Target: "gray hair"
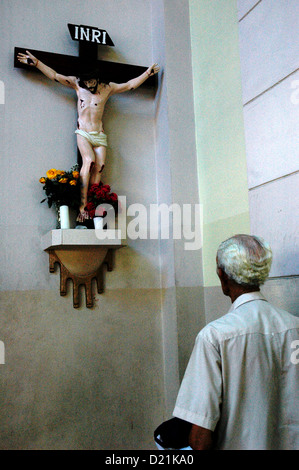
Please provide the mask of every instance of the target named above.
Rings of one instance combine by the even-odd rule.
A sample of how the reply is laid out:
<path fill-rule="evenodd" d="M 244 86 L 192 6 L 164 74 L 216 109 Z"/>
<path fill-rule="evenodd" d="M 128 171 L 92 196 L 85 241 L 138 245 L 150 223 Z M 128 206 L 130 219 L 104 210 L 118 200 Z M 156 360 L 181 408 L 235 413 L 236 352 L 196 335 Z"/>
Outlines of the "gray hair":
<path fill-rule="evenodd" d="M 268 243 L 260 237 L 241 234 L 232 237 L 222 242 L 219 247 L 217 253 L 217 267 L 223 269 L 227 276 L 237 283 L 249 287 L 262 285 L 266 280 L 270 271 L 272 260 L 272 251 Z"/>

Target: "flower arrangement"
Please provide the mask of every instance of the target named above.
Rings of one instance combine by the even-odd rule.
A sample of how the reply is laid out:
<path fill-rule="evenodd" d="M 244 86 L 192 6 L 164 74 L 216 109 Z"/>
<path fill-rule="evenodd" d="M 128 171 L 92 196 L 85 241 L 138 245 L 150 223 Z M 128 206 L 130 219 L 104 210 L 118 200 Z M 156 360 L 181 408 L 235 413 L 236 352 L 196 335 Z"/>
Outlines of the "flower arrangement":
<path fill-rule="evenodd" d="M 101 182 L 98 184 L 93 184 L 89 187 L 88 194 L 88 202 L 85 208 L 88 212 L 91 219 L 92 219 L 96 216 L 105 216 L 106 214 L 105 208 L 98 208 L 96 207 L 102 204 L 111 205 L 117 215 L 118 207 L 118 197 L 116 193 L 112 192 L 110 186 L 106 184 L 105 185 Z"/>
<path fill-rule="evenodd" d="M 39 181 L 43 186 L 46 196 L 41 202 L 41 203 L 47 200 L 49 208 L 54 205 L 58 208 L 62 205 L 66 205 L 73 209 L 79 209 L 81 198 L 78 165 L 76 165 L 68 171 L 64 171 L 53 169 L 48 170 L 45 177 L 41 177 Z"/>

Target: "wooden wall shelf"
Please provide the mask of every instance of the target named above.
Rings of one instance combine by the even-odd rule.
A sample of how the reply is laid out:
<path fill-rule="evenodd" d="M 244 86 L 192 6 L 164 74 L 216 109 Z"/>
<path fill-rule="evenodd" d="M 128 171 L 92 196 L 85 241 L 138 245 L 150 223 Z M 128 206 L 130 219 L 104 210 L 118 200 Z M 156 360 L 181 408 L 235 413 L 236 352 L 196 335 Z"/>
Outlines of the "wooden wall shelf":
<path fill-rule="evenodd" d="M 118 249 L 126 245 L 126 241 L 122 239 L 120 230 L 108 230 L 102 231 L 88 229 L 84 230 L 72 229 L 62 229 L 49 231 L 42 239 L 42 249 L 49 253 L 49 269 L 51 273 L 55 273 L 55 264 L 60 264 L 60 295 L 64 297 L 67 293 L 67 282 L 70 278 L 73 283 L 73 304 L 74 308 L 80 307 L 79 296 L 79 286 L 85 285 L 86 303 L 86 308 L 93 308 L 92 280 L 96 280 L 98 293 L 103 293 L 104 289 L 104 266 L 107 265 L 107 270 L 112 272 L 113 266 L 114 250 Z"/>

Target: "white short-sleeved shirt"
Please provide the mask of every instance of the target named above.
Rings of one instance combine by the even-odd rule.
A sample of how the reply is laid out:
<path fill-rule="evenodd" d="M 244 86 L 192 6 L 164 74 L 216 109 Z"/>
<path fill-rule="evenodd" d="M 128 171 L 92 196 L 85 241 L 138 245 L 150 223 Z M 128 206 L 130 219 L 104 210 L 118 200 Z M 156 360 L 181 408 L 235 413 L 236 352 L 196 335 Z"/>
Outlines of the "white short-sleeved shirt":
<path fill-rule="evenodd" d="M 247 450 L 264 449 L 299 449 L 299 318 L 271 305 L 260 292 L 253 292 L 237 298 L 226 315 L 204 327 L 197 336 L 194 348 L 179 391 L 173 415 L 202 427 L 215 431 L 215 445 L 217 449 Z"/>

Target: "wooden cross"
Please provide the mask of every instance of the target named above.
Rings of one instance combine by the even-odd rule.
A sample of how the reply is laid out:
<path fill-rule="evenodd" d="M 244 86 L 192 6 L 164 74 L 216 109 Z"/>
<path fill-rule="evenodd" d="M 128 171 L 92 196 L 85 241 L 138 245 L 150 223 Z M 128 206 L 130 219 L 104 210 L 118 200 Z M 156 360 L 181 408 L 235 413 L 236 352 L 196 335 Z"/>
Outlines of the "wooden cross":
<path fill-rule="evenodd" d="M 72 39 L 79 42 L 79 57 L 71 56 L 60 54 L 36 50 L 29 48 L 25 49 L 23 48 L 15 47 L 14 52 L 14 67 L 21 68 L 35 72 L 39 72 L 39 70 L 29 64 L 21 63 L 17 58 L 19 53 L 26 54 L 27 49 L 42 62 L 62 75 L 71 76 L 79 76 L 81 72 L 94 70 L 98 69 L 103 80 L 119 83 L 124 83 L 140 75 L 146 71 L 148 67 L 124 64 L 100 60 L 98 58 L 98 46 L 115 46 L 106 30 L 88 26 L 68 24 L 69 31 Z M 152 88 L 156 87 L 156 76 L 152 75 L 140 87 Z M 77 158 L 80 168 L 82 163 L 82 158 L 78 149 Z"/>
<path fill-rule="evenodd" d="M 63 75 L 74 76 L 79 76 L 82 71 L 88 71 L 98 68 L 101 73 L 101 77 L 108 79 L 108 81 L 119 83 L 124 83 L 140 75 L 146 71 L 148 67 L 124 64 L 100 60 L 98 60 L 98 46 L 112 46 L 114 45 L 110 37 L 106 31 L 82 25 L 78 26 L 69 24 L 68 26 L 73 40 L 79 41 L 79 57 L 72 56 L 42 51 L 27 48 L 31 53 L 48 66 L 52 68 L 57 72 Z M 14 52 L 14 67 L 26 69 L 32 71 L 38 71 L 35 67 L 19 62 L 17 58 L 18 53 L 26 54 L 26 49 L 15 47 Z M 155 87 L 156 81 L 156 76 L 151 76 L 140 86 L 145 87 Z M 99 35 L 100 31 L 106 42 L 100 41 Z"/>

